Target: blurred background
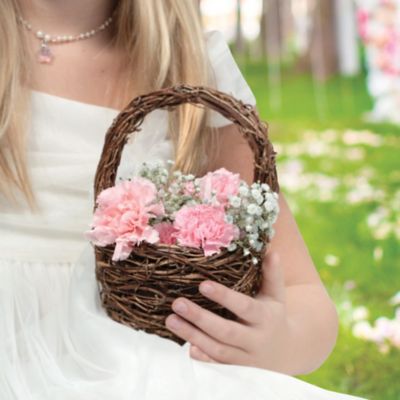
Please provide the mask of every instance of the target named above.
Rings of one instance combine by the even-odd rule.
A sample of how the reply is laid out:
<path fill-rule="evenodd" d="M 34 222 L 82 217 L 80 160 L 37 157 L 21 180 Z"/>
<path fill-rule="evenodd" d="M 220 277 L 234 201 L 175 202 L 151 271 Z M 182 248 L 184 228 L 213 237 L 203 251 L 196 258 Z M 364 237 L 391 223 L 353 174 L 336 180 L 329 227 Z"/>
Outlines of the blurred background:
<path fill-rule="evenodd" d="M 341 323 L 340 333 L 335 351 L 319 371 L 300 378 L 328 389 L 362 396 L 371 399 L 400 400 L 400 0 L 202 0 L 200 6 L 205 27 L 222 31 L 244 76 L 255 94 L 262 119 L 269 123 L 270 137 L 277 152 L 278 172 L 282 189 L 288 200 L 320 274 L 339 311 Z"/>

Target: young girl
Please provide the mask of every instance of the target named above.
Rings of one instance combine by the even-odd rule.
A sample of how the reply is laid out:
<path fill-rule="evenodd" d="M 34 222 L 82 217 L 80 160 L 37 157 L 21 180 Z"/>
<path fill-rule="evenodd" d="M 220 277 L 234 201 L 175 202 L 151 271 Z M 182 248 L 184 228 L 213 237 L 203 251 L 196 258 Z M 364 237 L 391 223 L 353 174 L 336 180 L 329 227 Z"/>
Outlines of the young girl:
<path fill-rule="evenodd" d="M 92 216 L 94 175 L 107 129 L 122 108 L 134 97 L 142 93 L 180 83 L 211 85 L 255 106 L 256 102 L 220 32 L 202 32 L 197 0 L 2 0 L 0 17 L 0 399 L 5 400 L 174 399 L 343 399 L 351 397 L 317 388 L 289 375 L 307 374 L 319 367 L 332 351 L 336 340 L 338 323 L 335 308 L 322 283 L 282 193 L 279 200 L 280 212 L 270 250 L 263 265 L 264 283 L 258 297 L 251 298 L 214 282 L 203 282 L 200 286 L 201 293 L 238 314 L 242 323 L 226 320 L 181 297 L 174 301 L 165 325 L 186 341 L 184 345 L 123 326 L 108 318 L 99 303 L 94 271 L 93 249 L 83 237 Z M 125 146 L 120 170 L 131 174 L 145 161 L 165 161 L 174 157 L 178 168 L 200 174 L 223 166 L 238 173 L 249 183 L 252 179 L 252 153 L 235 125 L 214 112 L 207 115 L 186 106 L 174 116 L 177 129 L 167 133 L 168 120 L 164 111 L 156 110 L 145 119 L 142 130 Z M 216 128 L 219 146 L 213 147 L 214 137 L 201 128 L 208 115 L 208 125 Z M 210 146 L 218 150 L 203 163 Z"/>

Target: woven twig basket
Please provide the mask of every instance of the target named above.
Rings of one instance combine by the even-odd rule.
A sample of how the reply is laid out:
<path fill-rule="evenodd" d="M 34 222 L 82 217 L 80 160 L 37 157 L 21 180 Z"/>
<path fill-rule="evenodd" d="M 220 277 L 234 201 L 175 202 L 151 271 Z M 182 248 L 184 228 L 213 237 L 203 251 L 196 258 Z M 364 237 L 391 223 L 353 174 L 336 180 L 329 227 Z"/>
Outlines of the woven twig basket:
<path fill-rule="evenodd" d="M 265 237 L 263 249 L 258 253 L 251 253 L 245 256 L 240 248 L 230 253 L 225 249 L 218 254 L 206 257 L 201 249 L 190 248 L 173 245 L 143 243 L 135 247 L 128 259 L 116 262 L 111 260 L 115 245 L 103 247 L 94 246 L 96 262 L 96 273 L 101 301 L 107 313 L 112 319 L 125 325 L 170 339 L 180 344 L 186 343 L 165 327 L 165 318 L 172 313 L 171 305 L 174 299 L 183 296 L 223 317 L 234 320 L 238 319 L 232 312 L 201 295 L 197 287 L 203 280 L 208 279 L 219 282 L 237 291 L 253 296 L 258 293 L 262 279 L 261 262 L 255 265 L 251 262 L 254 256 L 262 260 L 270 238 Z M 234 98 L 226 93 L 202 86 L 181 85 L 159 90 L 133 99 L 128 105 L 115 119 L 107 132 L 100 160 L 98 164 L 94 180 L 95 210 L 97 197 L 101 191 L 114 185 L 124 146 L 130 135 L 138 131 L 146 115 L 156 109 L 171 109 L 185 103 L 208 107 L 218 112 L 237 125 L 254 152 L 254 180 L 269 184 L 274 192 L 279 192 L 275 160 L 276 153 L 268 139 L 267 125 L 260 120 L 254 107 Z"/>

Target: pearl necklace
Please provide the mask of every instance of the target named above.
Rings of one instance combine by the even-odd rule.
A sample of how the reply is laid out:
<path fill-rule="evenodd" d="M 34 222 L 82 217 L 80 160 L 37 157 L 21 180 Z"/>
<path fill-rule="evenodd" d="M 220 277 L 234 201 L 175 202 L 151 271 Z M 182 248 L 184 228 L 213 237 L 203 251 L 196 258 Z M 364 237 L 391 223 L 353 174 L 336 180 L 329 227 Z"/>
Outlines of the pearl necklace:
<path fill-rule="evenodd" d="M 24 19 L 20 16 L 18 18 L 19 20 L 27 30 L 35 34 L 36 38 L 41 41 L 40 48 L 37 54 L 37 59 L 39 63 L 46 64 L 51 64 L 54 58 L 54 55 L 50 48 L 49 43 L 54 44 L 60 44 L 74 42 L 91 38 L 99 32 L 104 30 L 110 25 L 113 20 L 113 14 L 109 18 L 96 28 L 80 34 L 74 35 L 59 35 L 55 36 L 47 34 L 41 30 L 35 30 L 29 22 Z"/>

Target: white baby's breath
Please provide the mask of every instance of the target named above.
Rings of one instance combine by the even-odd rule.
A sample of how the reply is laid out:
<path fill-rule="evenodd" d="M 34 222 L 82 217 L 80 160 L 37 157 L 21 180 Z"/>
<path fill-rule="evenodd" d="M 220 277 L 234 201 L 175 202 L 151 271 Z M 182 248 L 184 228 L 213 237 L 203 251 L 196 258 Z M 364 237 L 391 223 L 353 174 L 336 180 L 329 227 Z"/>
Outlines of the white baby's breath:
<path fill-rule="evenodd" d="M 236 196 L 232 196 L 229 201 L 232 206 L 236 208 L 240 207 L 241 203 L 241 201 L 240 197 Z"/>
<path fill-rule="evenodd" d="M 268 200 L 264 203 L 264 207 L 267 212 L 272 212 L 276 206 L 275 202 L 273 202 Z"/>
<path fill-rule="evenodd" d="M 228 251 L 235 251 L 237 248 L 237 244 L 234 242 L 233 242 L 228 246 L 227 250 L 228 248 Z"/>
<path fill-rule="evenodd" d="M 269 222 L 265 222 L 261 225 L 261 229 L 264 230 L 268 229 L 270 225 Z"/>
<path fill-rule="evenodd" d="M 254 199 L 257 199 L 261 197 L 261 192 L 256 188 L 254 188 L 251 190 L 251 194 Z"/>
<path fill-rule="evenodd" d="M 247 212 L 251 215 L 256 215 L 258 211 L 258 206 L 256 204 L 252 203 L 247 207 Z"/>
<path fill-rule="evenodd" d="M 251 224 L 254 223 L 254 219 L 253 216 L 250 216 L 246 217 L 246 222 L 247 224 Z"/>
<path fill-rule="evenodd" d="M 249 192 L 249 190 L 247 186 L 243 186 L 243 185 L 239 187 L 239 194 L 244 197 L 248 196 Z"/>
<path fill-rule="evenodd" d="M 258 241 L 256 241 L 254 247 L 255 250 L 259 252 L 262 250 L 263 244 L 262 242 Z"/>
<path fill-rule="evenodd" d="M 234 221 L 233 216 L 228 214 L 227 214 L 225 218 L 226 222 L 232 224 Z"/>

